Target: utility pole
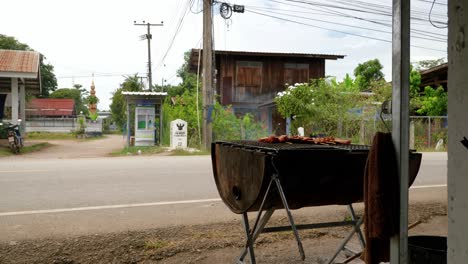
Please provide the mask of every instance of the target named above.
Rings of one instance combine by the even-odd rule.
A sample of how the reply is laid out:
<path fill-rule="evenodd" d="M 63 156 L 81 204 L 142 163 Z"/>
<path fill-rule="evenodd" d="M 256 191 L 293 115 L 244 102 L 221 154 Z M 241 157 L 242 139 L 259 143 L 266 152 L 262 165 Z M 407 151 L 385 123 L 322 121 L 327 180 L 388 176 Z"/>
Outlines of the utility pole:
<path fill-rule="evenodd" d="M 212 38 L 212 29 L 213 25 L 212 20 L 212 4 L 213 0 L 203 0 L 203 84 L 202 88 L 203 104 L 203 144 L 206 149 L 210 149 L 212 140 L 212 127 L 209 114 L 211 112 L 213 104 L 213 73 L 212 64 L 213 60 L 212 57 L 213 53 Z"/>
<path fill-rule="evenodd" d="M 149 89 L 151 92 L 152 88 L 152 80 L 151 51 L 151 41 L 152 37 L 150 29 L 151 29 L 151 26 L 163 26 L 163 22 L 162 20 L 160 24 L 152 24 L 149 22 L 145 23 L 145 21 L 142 22 L 144 23 L 136 23 L 136 21 L 134 21 L 134 25 L 139 26 L 147 26 L 147 34 L 143 35 L 140 36 L 140 39 L 143 40 L 147 39 L 148 43 L 148 77 Z"/>
<path fill-rule="evenodd" d="M 145 89 L 142 87 L 144 87 L 143 83 L 143 79 L 148 77 L 141 76 L 137 76 L 138 79 L 139 77 L 140 81 L 141 89 Z"/>
<path fill-rule="evenodd" d="M 164 92 L 164 82 L 168 81 L 166 80 L 163 78 L 162 77 L 161 84 L 161 92 Z"/>

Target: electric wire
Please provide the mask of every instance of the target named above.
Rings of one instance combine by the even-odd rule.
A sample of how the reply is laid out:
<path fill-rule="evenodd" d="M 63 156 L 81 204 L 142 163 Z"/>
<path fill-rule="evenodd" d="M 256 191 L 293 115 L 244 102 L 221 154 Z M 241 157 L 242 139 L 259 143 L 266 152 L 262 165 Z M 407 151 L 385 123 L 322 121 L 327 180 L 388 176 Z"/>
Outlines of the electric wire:
<path fill-rule="evenodd" d="M 444 26 L 437 26 L 435 23 L 441 24 L 439 22 L 435 21 L 433 22 L 431 18 L 431 16 L 434 6 L 436 2 L 436 0 L 433 0 L 430 11 L 428 15 L 429 22 L 430 22 L 432 26 L 437 27 L 435 28 L 443 29 L 448 27 L 448 25 Z"/>
<path fill-rule="evenodd" d="M 272 11 L 268 12 L 271 13 L 279 15 L 289 15 L 287 16 L 303 19 L 314 21 L 331 24 L 336 25 L 367 30 L 377 32 L 389 34 L 392 34 L 392 32 L 387 30 L 380 30 L 380 29 L 364 27 L 348 24 L 336 22 L 327 21 L 327 20 L 316 19 L 308 17 L 301 16 Z M 442 42 L 446 42 L 446 39 L 436 37 L 429 34 L 426 34 L 418 32 L 413 32 L 413 33 L 418 35 L 412 36 L 415 38 L 428 40 Z"/>
<path fill-rule="evenodd" d="M 338 6 L 335 8 L 324 7 L 323 5 L 314 5 L 314 3 L 309 1 L 287 0 L 281 0 L 286 2 L 281 2 L 277 0 L 270 0 L 273 2 L 279 3 L 284 5 L 300 7 L 301 8 L 305 8 L 304 6 L 300 5 L 295 5 L 290 2 L 306 5 L 310 7 L 311 6 L 315 6 L 315 7 L 320 9 L 322 12 L 326 12 L 331 14 L 340 15 L 345 17 L 354 18 L 359 20 L 366 21 L 371 23 L 380 24 L 379 22 L 366 18 L 360 17 L 356 15 L 352 15 L 335 10 L 336 9 L 342 9 L 346 10 L 346 7 Z M 428 22 L 428 20 L 424 17 L 418 16 L 418 17 L 413 15 L 411 18 L 413 23 L 415 20 L 424 22 Z M 392 12 L 393 11 L 389 10 L 384 14 L 380 14 L 385 17 L 390 18 L 392 17 Z M 367 14 L 365 15 L 369 16 L 368 12 L 365 10 L 361 10 L 361 12 Z M 442 24 L 446 22 L 436 21 Z M 425 13 L 421 13 L 425 15 L 427 14 Z"/>
<path fill-rule="evenodd" d="M 164 53 L 162 54 L 164 54 L 160 60 L 156 67 L 160 67 L 164 62 L 166 58 L 173 46 L 175 40 L 181 29 L 183 25 L 184 20 L 190 8 L 190 6 L 194 0 L 188 0 L 186 5 L 184 9 L 177 25 L 174 33 Z"/>
<path fill-rule="evenodd" d="M 363 35 L 344 31 L 332 29 L 320 26 L 310 24 L 281 17 L 271 15 L 262 13 L 260 12 L 250 10 L 246 10 L 246 12 L 252 13 L 263 16 L 273 18 L 284 21 L 303 25 L 335 32 L 358 37 L 375 40 L 389 43 L 393 43 L 392 42 L 391 40 L 368 36 Z M 446 51 L 433 48 L 425 47 L 417 45 L 410 45 L 413 47 L 429 50 L 437 51 L 442 52 L 446 52 Z"/>

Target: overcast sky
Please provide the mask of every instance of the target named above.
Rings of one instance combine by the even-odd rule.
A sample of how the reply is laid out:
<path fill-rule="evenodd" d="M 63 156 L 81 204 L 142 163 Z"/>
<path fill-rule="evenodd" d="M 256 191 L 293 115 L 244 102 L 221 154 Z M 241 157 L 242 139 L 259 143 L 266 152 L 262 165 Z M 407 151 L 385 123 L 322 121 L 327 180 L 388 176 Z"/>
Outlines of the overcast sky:
<path fill-rule="evenodd" d="M 160 83 L 163 78 L 176 85 L 180 80 L 175 76 L 177 68 L 182 65 L 184 51 L 199 47 L 202 34 L 202 18 L 200 0 L 66 0 L 15 0 L 1 2 L 2 14 L 0 18 L 0 33 L 14 37 L 45 55 L 48 62 L 54 65 L 59 88 L 71 87 L 73 83 L 80 84 L 89 89 L 93 72 L 99 102 L 98 108 L 102 110 L 109 109 L 111 93 L 124 81 L 123 75 L 136 74 L 146 77 L 147 43 L 139 40 L 139 36 L 146 33 L 146 27 L 132 25 L 135 20 L 156 23 L 164 22 L 164 27 L 152 27 L 153 83 Z M 364 0 L 358 1 L 292 0 L 229 0 L 233 4 L 245 5 L 246 13 L 234 13 L 230 19 L 225 21 L 216 10 L 214 20 L 215 49 L 275 52 L 321 53 L 346 55 L 345 59 L 326 62 L 326 75 L 331 75 L 341 79 L 347 73 L 352 73 L 357 64 L 377 57 L 384 66 L 386 80 L 391 80 L 391 44 L 381 40 L 391 40 L 390 28 L 386 26 L 391 20 L 382 5 L 391 6 L 391 1 Z M 432 0 L 413 0 L 413 29 L 419 30 L 412 36 L 411 44 L 419 47 L 411 47 L 411 61 L 446 57 L 446 42 L 439 40 L 446 38 L 446 29 L 435 28 L 428 21 Z M 446 22 L 446 0 L 438 0 L 434 6 L 431 19 Z M 175 32 L 180 20 L 185 12 L 184 19 L 176 36 Z M 373 22 L 356 19 L 349 16 L 368 19 Z M 302 4 L 298 2 L 308 2 L 314 5 Z M 218 11 L 220 3 L 213 7 Z M 300 24 L 285 20 L 297 20 Z M 341 5 L 338 9 L 330 5 Z M 162 60 L 166 51 L 168 56 Z M 187 7 L 191 3 L 191 12 Z M 174 42 L 170 44 L 175 34 Z"/>

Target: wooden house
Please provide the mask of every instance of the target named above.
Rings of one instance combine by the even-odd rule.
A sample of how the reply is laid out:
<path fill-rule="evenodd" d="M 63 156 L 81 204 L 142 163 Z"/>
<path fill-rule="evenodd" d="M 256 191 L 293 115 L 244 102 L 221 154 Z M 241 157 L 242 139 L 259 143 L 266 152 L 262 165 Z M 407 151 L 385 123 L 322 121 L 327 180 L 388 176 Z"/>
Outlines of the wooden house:
<path fill-rule="evenodd" d="M 426 86 L 430 86 L 434 88 L 438 88 L 439 86 L 443 87 L 446 92 L 447 90 L 448 68 L 448 63 L 444 63 L 442 64 L 429 69 L 424 70 L 420 72 L 421 76 L 421 85 L 420 83 L 421 92 L 423 92 Z"/>
<path fill-rule="evenodd" d="M 222 105 L 231 105 L 236 115 L 242 115 L 251 112 L 257 120 L 261 120 L 267 127 L 270 133 L 279 134 L 285 134 L 285 121 L 276 111 L 273 101 L 278 92 L 284 91 L 287 86 L 293 84 L 307 82 L 311 79 L 325 77 L 325 60 L 343 59 L 343 55 L 291 53 L 254 52 L 238 51 L 220 51 L 214 51 L 214 65 L 215 70 L 214 79 L 216 97 Z M 202 50 L 192 49 L 190 60 L 190 68 L 192 72 L 197 72 L 199 58 L 202 54 Z"/>

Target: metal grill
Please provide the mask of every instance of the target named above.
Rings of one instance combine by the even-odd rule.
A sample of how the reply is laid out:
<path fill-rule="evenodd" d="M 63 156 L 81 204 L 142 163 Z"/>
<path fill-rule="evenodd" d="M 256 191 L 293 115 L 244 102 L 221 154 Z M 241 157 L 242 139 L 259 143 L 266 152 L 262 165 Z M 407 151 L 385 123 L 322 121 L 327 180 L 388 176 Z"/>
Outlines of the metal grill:
<path fill-rule="evenodd" d="M 238 140 L 240 141 L 221 141 L 216 143 L 220 144 L 247 149 L 256 150 L 264 152 L 277 152 L 275 153 L 284 152 L 294 151 L 309 150 L 335 150 L 358 151 L 368 152 L 371 146 L 363 145 L 354 145 L 356 144 L 344 145 L 311 144 L 305 143 L 263 143 L 265 142 Z"/>

